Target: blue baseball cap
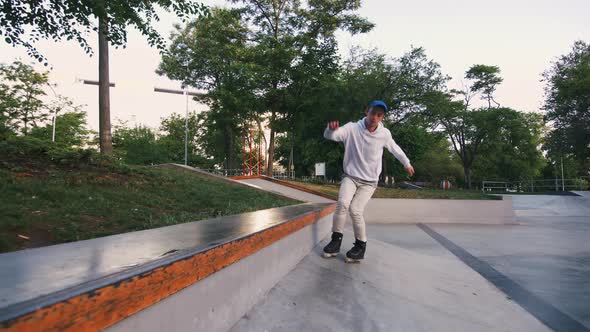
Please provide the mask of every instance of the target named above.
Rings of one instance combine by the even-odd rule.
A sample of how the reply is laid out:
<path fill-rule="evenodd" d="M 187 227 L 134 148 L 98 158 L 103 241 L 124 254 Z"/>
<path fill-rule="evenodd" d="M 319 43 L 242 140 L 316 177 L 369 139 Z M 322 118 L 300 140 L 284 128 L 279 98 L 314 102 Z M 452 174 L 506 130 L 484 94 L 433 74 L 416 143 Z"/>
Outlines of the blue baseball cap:
<path fill-rule="evenodd" d="M 368 106 L 369 110 L 370 109 L 377 106 L 382 107 L 386 113 L 388 111 L 388 107 L 387 107 L 386 103 L 380 100 L 373 100 Z"/>

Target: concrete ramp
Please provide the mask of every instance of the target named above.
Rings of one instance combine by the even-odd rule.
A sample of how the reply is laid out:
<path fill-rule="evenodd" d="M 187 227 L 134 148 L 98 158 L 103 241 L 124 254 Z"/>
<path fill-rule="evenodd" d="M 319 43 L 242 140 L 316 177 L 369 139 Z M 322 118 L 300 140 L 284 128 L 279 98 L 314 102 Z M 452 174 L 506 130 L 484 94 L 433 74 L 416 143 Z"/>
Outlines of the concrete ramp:
<path fill-rule="evenodd" d="M 521 217 L 534 216 L 578 217 L 590 216 L 590 194 L 587 192 L 576 192 L 579 196 L 536 195 L 512 195 L 513 207 L 517 216 Z"/>

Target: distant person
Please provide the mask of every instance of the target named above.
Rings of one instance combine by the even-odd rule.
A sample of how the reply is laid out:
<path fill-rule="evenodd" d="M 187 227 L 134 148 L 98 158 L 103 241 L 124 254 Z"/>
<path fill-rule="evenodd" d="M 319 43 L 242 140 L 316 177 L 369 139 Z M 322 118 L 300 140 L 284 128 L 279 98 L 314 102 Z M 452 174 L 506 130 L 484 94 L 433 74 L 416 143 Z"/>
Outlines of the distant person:
<path fill-rule="evenodd" d="M 339 253 L 343 235 L 343 230 L 348 212 L 352 219 L 355 238 L 354 246 L 346 254 L 346 262 L 360 262 L 364 257 L 367 239 L 363 215 L 365 207 L 377 187 L 378 180 L 382 167 L 383 148 L 387 148 L 404 166 L 410 175 L 415 174 L 409 159 L 393 139 L 390 131 L 381 124 L 387 110 L 387 106 L 383 101 L 375 100 L 365 110 L 366 117 L 355 123 L 350 122 L 340 128 L 338 121 L 329 122 L 324 134 L 326 139 L 344 143 L 345 147 L 343 166 L 345 174 L 340 187 L 337 205 L 333 218 L 332 235 L 331 242 L 325 246 L 323 256 L 327 258 L 335 256 Z"/>

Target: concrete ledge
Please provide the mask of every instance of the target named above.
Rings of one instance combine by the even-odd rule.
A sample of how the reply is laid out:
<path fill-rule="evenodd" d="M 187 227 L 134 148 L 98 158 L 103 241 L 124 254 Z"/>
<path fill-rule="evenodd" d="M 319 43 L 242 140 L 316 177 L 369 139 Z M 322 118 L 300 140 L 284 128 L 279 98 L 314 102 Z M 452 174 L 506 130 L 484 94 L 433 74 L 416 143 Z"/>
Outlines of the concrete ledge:
<path fill-rule="evenodd" d="M 285 276 L 323 239 L 331 233 L 331 214 L 319 220 L 233 264 L 165 299 L 110 327 L 105 331 L 114 332 L 207 331 L 227 331 L 250 311 L 255 305 L 263 300 L 271 289 Z"/>
<path fill-rule="evenodd" d="M 513 210 L 511 197 L 504 197 L 503 200 L 453 200 L 431 199 L 392 199 L 374 198 L 370 200 L 365 211 L 364 215 L 366 223 L 386 224 L 393 223 L 459 223 L 482 224 L 511 224 L 516 223 L 515 214 Z"/>
<path fill-rule="evenodd" d="M 288 236 L 306 228 L 297 239 L 307 238 L 309 249 L 330 231 L 322 222 L 320 226 L 308 227 L 333 212 L 334 204 L 304 205 L 252 212 L 241 222 L 231 222 L 233 229 L 242 235 L 227 238 L 227 228 L 217 226 L 221 221 L 212 219 L 212 231 L 225 229 L 218 243 L 207 244 L 205 248 L 191 248 L 167 253 L 162 257 L 125 270 L 51 293 L 1 308 L 0 315 L 0 331 L 95 331 L 104 329 L 206 278 L 210 279 L 207 286 L 197 287 L 221 297 L 217 300 L 226 304 L 227 317 L 237 315 L 236 321 L 246 312 L 237 312 L 249 305 L 251 299 L 259 300 L 256 296 L 263 294 L 262 290 L 277 283 L 282 272 L 297 263 L 310 249 L 293 250 L 296 243 Z M 285 238 L 282 244 L 290 243 L 292 247 L 275 246 L 264 259 L 251 261 L 259 264 L 258 268 L 262 271 L 261 264 L 268 264 L 264 260 L 274 261 L 271 267 L 275 272 L 261 279 L 266 281 L 252 290 L 242 287 L 242 278 L 246 279 L 251 276 L 239 274 L 235 277 L 229 277 L 234 285 L 215 282 L 228 275 L 219 271 Z M 23 251 L 0 256 L 0 265 L 6 266 L 15 265 L 34 274 L 38 264 L 51 265 L 58 269 L 64 258 L 47 256 L 46 251 Z M 191 316 L 193 323 L 197 320 L 204 330 L 216 329 L 217 319 L 204 309 Z M 172 324 L 168 329 L 153 325 L 155 331 L 174 330 L 174 322 L 187 317 L 177 317 L 174 312 L 163 310 L 157 314 L 157 319 Z M 55 251 L 75 256 L 77 252 L 65 249 L 85 244 L 73 243 L 51 247 Z M 202 222 L 162 228 L 184 231 L 185 236 L 196 237 L 198 233 L 186 233 L 186 227 L 199 227 Z M 202 302 L 202 308 L 210 308 L 206 303 L 216 303 L 212 297 L 192 298 L 191 306 Z M 285 220 L 268 220 L 281 214 L 284 209 L 301 212 L 292 214 Z M 96 243 L 109 245 L 108 237 L 83 242 L 89 245 Z M 240 287 L 240 293 L 224 292 L 232 287 Z M 120 240 L 133 235 L 129 233 L 112 237 Z M 49 282 L 61 274 L 42 276 Z M 162 233 L 160 229 L 145 231 L 141 234 Z M 1 269 L 4 273 L 9 272 L 18 276 L 18 270 Z M 45 257 L 42 261 L 33 257 L 33 252 Z M 19 288 L 3 283 L 3 287 L 14 287 L 13 292 L 19 292 Z M 233 309 L 239 298 L 244 304 Z M 117 255 L 125 255 L 125 251 L 119 251 Z M 249 271 L 253 276 L 256 269 Z M 147 242 L 146 246 L 157 244 Z M 259 224 L 268 226 L 261 229 Z M 127 248 L 133 252 L 137 248 Z M 67 275 L 69 271 L 60 271 Z M 16 283 L 22 282 L 17 278 Z"/>

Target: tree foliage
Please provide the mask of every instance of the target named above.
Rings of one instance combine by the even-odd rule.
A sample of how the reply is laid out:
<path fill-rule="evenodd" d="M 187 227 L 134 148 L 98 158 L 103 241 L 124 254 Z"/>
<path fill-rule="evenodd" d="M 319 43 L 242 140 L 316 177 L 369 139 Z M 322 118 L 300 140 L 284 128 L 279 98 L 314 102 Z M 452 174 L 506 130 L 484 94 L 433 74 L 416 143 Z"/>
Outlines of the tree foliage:
<path fill-rule="evenodd" d="M 518 181 L 536 178 L 540 175 L 545 163 L 543 156 L 539 148 L 542 138 L 542 131 L 544 124 L 541 115 L 534 113 L 524 113 L 508 108 L 498 108 L 487 111 L 491 115 L 485 120 L 489 123 L 487 138 L 480 148 L 481 157 L 477 159 L 473 166 L 475 179 L 484 180 Z"/>
<path fill-rule="evenodd" d="M 546 83 L 544 109 L 546 113 L 546 119 L 550 121 L 554 130 L 549 134 L 545 148 L 553 159 L 559 159 L 563 155 L 577 161 L 579 173 L 588 175 L 590 164 L 590 44 L 577 40 L 569 53 L 558 58 L 543 75 Z"/>
<path fill-rule="evenodd" d="M 174 113 L 167 118 L 163 118 L 160 127 L 160 135 L 158 140 L 166 154 L 166 159 L 170 162 L 175 162 L 180 163 L 184 161 L 185 124 L 185 115 Z M 213 163 L 210 159 L 204 152 L 199 141 L 198 142 L 200 128 L 199 117 L 195 112 L 190 112 L 188 118 L 188 142 L 187 146 L 188 154 L 188 164 L 205 168 L 212 168 Z"/>
<path fill-rule="evenodd" d="M 253 75 L 256 64 L 252 61 L 251 48 L 247 43 L 247 35 L 248 31 L 242 18 L 243 13 L 239 10 L 214 8 L 209 16 L 199 18 L 182 27 L 176 25 L 176 30 L 171 37 L 171 43 L 168 54 L 163 56 L 157 72 L 172 79 L 183 81 L 184 85 L 207 90 L 206 94 L 198 99 L 210 106 L 211 114 L 207 116 L 208 128 L 217 133 L 222 133 L 223 140 L 218 146 L 219 152 L 225 154 L 224 161 L 225 167 L 232 169 L 237 168 L 237 160 L 235 156 L 235 150 L 248 122 L 254 121 L 257 108 Z"/>
<path fill-rule="evenodd" d="M 44 110 L 44 103 L 42 99 L 45 94 L 44 89 L 48 83 L 48 72 L 36 72 L 33 67 L 20 61 L 16 61 L 9 65 L 0 64 L 0 109 L 3 131 L 16 133 L 20 131 L 24 135 L 29 134 L 29 129 L 47 118 L 47 114 Z"/>
<path fill-rule="evenodd" d="M 471 92 L 476 93 L 481 93 L 483 99 L 488 100 L 488 108 L 492 108 L 492 101 L 498 106 L 501 106 L 498 102 L 494 100 L 493 95 L 497 87 L 503 80 L 499 75 L 500 71 L 499 67 L 479 64 L 477 64 L 470 67 L 466 73 L 464 78 L 474 81 L 470 88 Z"/>
<path fill-rule="evenodd" d="M 286 105 L 287 88 L 291 85 L 297 72 L 296 65 L 302 61 L 310 48 L 315 48 L 327 41 L 334 40 L 334 34 L 339 28 L 353 34 L 368 32 L 374 25 L 355 13 L 360 7 L 360 1 L 337 0 L 333 1 L 309 1 L 305 3 L 293 0 L 232 0 L 233 3 L 241 3 L 246 18 L 251 26 L 250 39 L 254 41 L 256 63 L 262 64 L 257 73 L 257 88 L 262 102 L 261 113 L 269 113 L 269 119 L 270 134 L 267 171 L 271 174 L 273 166 L 275 150 L 275 136 L 277 132 L 281 132 L 281 118 L 294 110 Z"/>
<path fill-rule="evenodd" d="M 60 145 L 70 147 L 83 147 L 88 141 L 90 132 L 87 127 L 86 115 L 85 111 L 76 110 L 60 114 L 58 114 L 55 120 L 55 142 Z M 51 141 L 53 134 L 53 123 L 49 122 L 44 126 L 33 128 L 31 132 L 31 136 L 39 138 L 43 140 Z"/>
<path fill-rule="evenodd" d="M 89 33 L 98 31 L 97 21 L 102 19 L 108 22 L 107 38 L 110 44 L 117 46 L 124 46 L 127 41 L 127 27 L 132 26 L 147 38 L 149 45 L 165 50 L 165 41 L 151 25 L 160 19 L 155 9 L 161 8 L 167 11 L 173 11 L 179 18 L 206 13 L 206 6 L 191 0 L 166 0 L 144 1 L 100 0 L 102 1 L 87 0 L 62 1 L 58 0 L 34 1 L 11 0 L 2 2 L 0 6 L 0 32 L 5 42 L 13 46 L 25 47 L 30 56 L 47 65 L 47 59 L 35 48 L 34 43 L 41 39 L 50 39 L 54 41 L 74 40 L 89 54 L 93 53 L 92 49 L 86 39 Z"/>

